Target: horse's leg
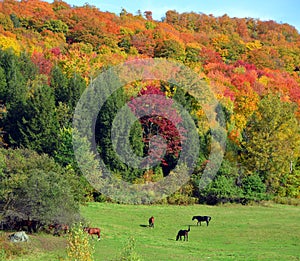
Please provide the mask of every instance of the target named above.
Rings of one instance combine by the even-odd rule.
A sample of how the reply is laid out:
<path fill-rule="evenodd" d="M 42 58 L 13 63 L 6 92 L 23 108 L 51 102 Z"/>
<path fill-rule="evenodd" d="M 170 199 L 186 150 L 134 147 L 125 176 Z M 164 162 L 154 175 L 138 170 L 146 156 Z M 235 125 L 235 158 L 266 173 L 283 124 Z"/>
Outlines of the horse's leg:
<path fill-rule="evenodd" d="M 28 231 L 31 235 L 33 230 L 32 228 L 32 225 L 30 224 L 28 224 Z"/>

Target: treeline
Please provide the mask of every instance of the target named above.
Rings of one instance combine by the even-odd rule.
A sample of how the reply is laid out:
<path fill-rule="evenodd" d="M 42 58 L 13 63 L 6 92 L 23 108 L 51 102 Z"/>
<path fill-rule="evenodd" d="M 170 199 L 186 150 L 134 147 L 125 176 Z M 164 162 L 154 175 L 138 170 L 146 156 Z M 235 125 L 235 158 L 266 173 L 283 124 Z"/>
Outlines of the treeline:
<path fill-rule="evenodd" d="M 129 84 L 112 95 L 103 106 L 97 118 L 95 135 L 97 150 L 110 170 L 116 175 L 129 182 L 139 184 L 157 181 L 170 174 L 176 164 L 181 151 L 181 144 L 177 141 L 178 133 L 167 120 L 156 117 L 144 117 L 131 129 L 130 140 L 134 153 L 143 158 L 149 154 L 149 138 L 158 133 L 168 139 L 167 152 L 158 166 L 148 169 L 135 169 L 118 160 L 110 136 L 112 123 L 117 112 L 132 98 L 147 94 L 155 94 L 174 99 L 188 111 L 198 129 L 200 145 L 199 158 L 190 182 L 161 202 L 180 204 L 197 202 L 215 204 L 222 202 L 239 202 L 244 203 L 277 197 L 300 198 L 299 129 L 299 108 L 300 102 L 299 73 L 296 69 L 300 62 L 299 33 L 290 25 L 248 18 L 242 19 L 191 13 L 180 14 L 175 11 L 168 11 L 163 21 L 153 21 L 150 11 L 133 15 L 123 9 L 119 15 L 101 12 L 93 6 L 73 7 L 62 1 L 55 1 L 51 4 L 36 0 L 26 1 L 6 0 L 0 3 L 0 67 L 1 139 L 3 159 L 0 181 L 2 187 L 13 184 L 19 175 L 9 168 L 11 157 L 14 153 L 25 162 L 28 154 L 33 159 L 45 154 L 58 170 L 57 175 L 65 176 L 71 189 L 80 188 L 82 197 L 74 198 L 75 202 L 86 200 L 111 200 L 93 190 L 82 176 L 74 157 L 72 141 L 72 120 L 74 109 L 82 93 L 99 73 L 116 64 L 138 58 L 164 58 L 179 62 L 189 67 L 207 82 L 215 92 L 225 117 L 224 125 L 228 134 L 224 159 L 215 179 L 204 189 L 199 190 L 199 183 L 209 158 L 212 134 L 206 121 L 203 109 L 190 94 L 171 84 L 157 81 L 148 82 L 138 81 Z M 20 182 L 4 192 L 0 200 L 7 211 L 15 209 L 15 205 L 6 205 L 11 199 L 13 190 L 22 184 L 30 184 Z M 30 183 L 32 174 L 28 173 L 22 177 Z M 71 183 L 70 174 L 78 183 Z M 42 168 L 39 172 L 52 173 Z"/>
<path fill-rule="evenodd" d="M 79 219 L 79 204 L 85 202 L 92 192 L 91 188 L 76 168 L 74 157 L 70 156 L 72 145 L 71 141 L 72 113 L 81 94 L 86 87 L 86 83 L 81 76 L 75 74 L 69 78 L 65 76 L 59 67 L 52 67 L 50 79 L 39 73 L 38 69 L 28 56 L 23 53 L 18 57 L 12 50 L 0 51 L 0 93 L 1 109 L 0 124 L 1 128 L 0 171 L 0 204 L 2 228 L 12 229 L 18 221 L 28 219 L 38 221 L 41 226 L 53 223 L 64 223 L 69 224 Z"/>
<path fill-rule="evenodd" d="M 228 137 L 225 157 L 216 177 L 205 190 L 199 190 L 198 186 L 210 152 L 210 128 L 202 128 L 205 123 L 203 117 L 196 117 L 201 110 L 191 96 L 179 89 L 172 88 L 168 84 L 160 85 L 161 91 L 157 86 L 141 90 L 138 95 L 151 94 L 165 95 L 165 91 L 188 110 L 194 117 L 194 121 L 199 128 L 200 152 L 199 164 L 195 169 L 191 182 L 168 199 L 168 203 L 182 203 L 199 201 L 213 204 L 223 201 L 247 202 L 249 200 L 256 200 L 267 199 L 275 195 L 287 197 L 297 197 L 299 192 L 299 167 L 297 154 L 299 145 L 299 127 L 295 114 L 297 107 L 294 103 L 284 102 L 277 94 L 265 94 L 257 104 L 257 108 L 248 119 L 241 133 L 241 137 L 237 137 L 232 134 Z M 73 171 L 77 180 L 84 181 L 74 158 L 72 140 L 72 119 L 74 107 L 86 86 L 84 81 L 79 74 L 67 79 L 59 67 L 54 67 L 48 80 L 37 72 L 37 68 L 26 55 L 16 56 L 10 51 L 1 51 L 1 99 L 3 106 L 1 122 L 3 147 L 12 148 L 26 148 L 41 154 L 45 153 L 51 157 L 63 168 Z M 117 112 L 131 98 L 121 89 L 112 96 L 105 104 L 99 114 L 95 134 L 99 153 L 111 170 L 121 175 L 124 180 L 135 183 L 141 183 L 159 180 L 168 174 L 176 164 L 181 145 L 170 142 L 174 146 L 162 160 L 162 165 L 149 170 L 134 170 L 118 160 L 110 139 L 111 126 Z M 150 127 L 148 123 L 149 118 L 142 118 L 142 131 L 138 125 L 131 133 L 131 137 L 135 152 L 141 156 L 147 156 L 147 137 L 141 133 L 155 134 L 158 127 L 163 129 L 170 123 L 166 120 L 160 121 L 154 117 L 150 118 L 155 127 Z M 229 129 L 232 125 L 233 114 L 224 105 L 223 110 L 226 116 L 226 125 Z M 167 133 L 159 133 L 171 137 L 176 137 L 176 130 L 169 129 Z M 86 185 L 82 187 L 85 195 L 92 194 L 92 189 Z M 6 171 L 4 167 L 3 180 L 7 183 Z"/>

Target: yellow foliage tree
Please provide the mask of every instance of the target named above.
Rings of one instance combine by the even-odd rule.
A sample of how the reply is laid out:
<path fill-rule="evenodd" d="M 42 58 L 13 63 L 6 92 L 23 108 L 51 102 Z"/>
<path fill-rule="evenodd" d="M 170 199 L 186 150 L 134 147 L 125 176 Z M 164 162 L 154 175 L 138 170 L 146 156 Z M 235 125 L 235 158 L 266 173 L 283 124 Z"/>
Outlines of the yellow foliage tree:
<path fill-rule="evenodd" d="M 246 45 L 247 50 L 251 51 L 255 49 L 261 49 L 262 47 L 262 43 L 258 40 L 256 40 L 252 42 L 248 42 Z"/>
<path fill-rule="evenodd" d="M 19 55 L 21 51 L 21 48 L 18 42 L 15 38 L 8 37 L 1 35 L 0 36 L 0 47 L 4 50 L 12 48 L 17 55 Z"/>
<path fill-rule="evenodd" d="M 90 243 L 89 235 L 83 229 L 82 223 L 78 225 L 73 227 L 69 233 L 67 251 L 67 260 L 74 261 L 92 261 L 94 260 L 93 256 L 94 248 Z"/>

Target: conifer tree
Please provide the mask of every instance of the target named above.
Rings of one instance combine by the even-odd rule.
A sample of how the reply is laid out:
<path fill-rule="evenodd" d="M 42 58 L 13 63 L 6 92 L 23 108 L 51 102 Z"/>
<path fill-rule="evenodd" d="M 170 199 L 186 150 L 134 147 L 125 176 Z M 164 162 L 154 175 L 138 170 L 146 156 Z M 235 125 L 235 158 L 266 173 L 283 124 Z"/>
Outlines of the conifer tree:
<path fill-rule="evenodd" d="M 67 103 L 69 99 L 68 86 L 68 81 L 67 77 L 63 74 L 62 70 L 57 66 L 56 66 L 52 69 L 51 73 L 51 77 L 50 86 L 54 89 L 55 101 L 57 105 L 60 102 Z"/>
<path fill-rule="evenodd" d="M 34 93 L 29 99 L 26 105 L 23 118 L 18 124 L 21 134 L 20 140 L 16 142 L 28 148 L 29 148 L 41 153 L 42 152 L 52 155 L 55 149 L 57 144 L 58 126 L 57 120 L 55 112 L 55 104 L 53 92 L 49 86 L 45 85 L 41 85 L 36 89 Z"/>

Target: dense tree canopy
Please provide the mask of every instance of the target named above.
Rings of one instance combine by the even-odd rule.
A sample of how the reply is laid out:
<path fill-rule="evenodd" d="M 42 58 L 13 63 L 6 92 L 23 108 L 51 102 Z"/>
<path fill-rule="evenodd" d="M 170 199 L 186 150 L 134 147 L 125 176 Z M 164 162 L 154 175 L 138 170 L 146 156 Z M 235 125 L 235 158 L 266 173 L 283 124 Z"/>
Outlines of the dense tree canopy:
<path fill-rule="evenodd" d="M 169 110 L 169 118 L 158 115 L 143 116 L 130 127 L 129 142 L 132 150 L 138 157 L 147 157 L 151 138 L 159 133 L 168 141 L 165 156 L 159 158 L 160 164 L 151 168 L 136 169 L 119 160 L 114 147 L 122 148 L 122 137 L 116 137 L 115 145 L 111 139 L 111 129 L 114 123 L 116 128 L 124 128 L 126 121 L 114 121 L 115 116 L 127 102 L 133 112 L 144 104 L 137 98 L 145 96 L 153 91 L 149 86 L 155 87 L 155 93 L 163 97 L 154 101 L 159 104 L 178 102 L 191 116 L 196 126 L 200 144 L 198 161 L 189 184 L 179 191 L 170 202 L 181 202 L 179 197 L 194 197 L 203 202 L 216 203 L 222 201 L 248 199 L 252 200 L 278 196 L 300 198 L 299 120 L 300 116 L 300 35 L 292 25 L 250 18 L 231 18 L 225 14 L 219 17 L 193 12 L 181 14 L 174 10 L 167 11 L 161 22 L 153 20 L 151 10 L 143 10 L 134 15 L 123 9 L 119 15 L 102 11 L 88 4 L 80 7 L 70 5 L 62 1 L 48 3 L 37 0 L 23 1 L 5 0 L 0 2 L 0 146 L 9 149 L 9 154 L 14 155 L 13 149 L 26 148 L 53 157 L 60 166 L 74 172 L 84 183 L 80 170 L 76 164 L 72 144 L 72 122 L 74 110 L 83 92 L 92 84 L 99 74 L 111 66 L 140 58 L 153 58 L 168 59 L 187 66 L 210 86 L 220 104 L 218 108 L 225 113 L 224 125 L 228 134 L 227 147 L 223 162 L 213 182 L 204 190 L 200 191 L 198 186 L 205 168 L 209 162 L 212 134 L 203 109 L 193 97 L 174 84 L 163 82 L 131 82 L 111 95 L 99 112 L 94 130 L 87 129 L 88 137 L 95 131 L 97 151 L 105 163 L 114 174 L 131 183 L 142 183 L 158 180 L 170 173 L 176 164 L 181 151 L 181 143 L 174 122 L 180 121 L 180 117 L 176 117 L 176 109 Z M 53 170 L 32 166 L 25 176 L 11 176 L 5 171 L 1 171 L 3 187 L 7 179 L 13 179 L 26 197 L 37 203 L 38 197 L 33 195 L 34 175 L 38 173 L 37 184 L 50 194 L 48 181 L 57 182 L 57 192 L 65 181 L 57 181 L 60 174 Z M 99 99 L 106 98 L 106 93 L 97 93 Z M 187 76 L 182 81 L 186 84 L 192 84 Z M 53 180 L 48 180 L 48 173 L 53 173 Z M 22 158 L 21 153 L 16 149 L 16 157 Z M 24 177 L 24 187 L 19 181 Z M 85 183 L 83 190 L 87 194 Z M 87 115 L 86 121 L 92 120 Z M 1 163 L 6 164 L 0 157 Z"/>
<path fill-rule="evenodd" d="M 243 135 L 242 151 L 241 156 L 243 164 L 248 170 L 251 173 L 257 173 L 266 184 L 269 190 L 278 192 L 280 188 L 285 186 L 284 181 L 289 175 L 293 175 L 291 167 L 291 162 L 295 161 L 299 154 L 299 124 L 296 119 L 294 113 L 295 107 L 290 104 L 282 102 L 279 97 L 270 95 L 268 95 L 261 100 L 257 110 L 249 120 L 244 130 Z"/>
<path fill-rule="evenodd" d="M 76 199 L 80 195 L 76 195 L 78 192 L 81 193 L 76 187 L 76 182 L 72 181 L 74 177 L 72 173 L 64 170 L 50 158 L 46 155 L 39 155 L 35 152 L 30 150 L 12 150 L 0 149 L 1 158 L 0 175 L 0 184 L 1 188 L 0 199 L 0 205 L 1 215 L 5 217 L 10 217 L 26 220 L 35 220 L 45 224 L 53 222 L 66 223 L 71 223 L 79 219 L 79 205 Z M 75 186 L 70 186 L 71 183 Z"/>

